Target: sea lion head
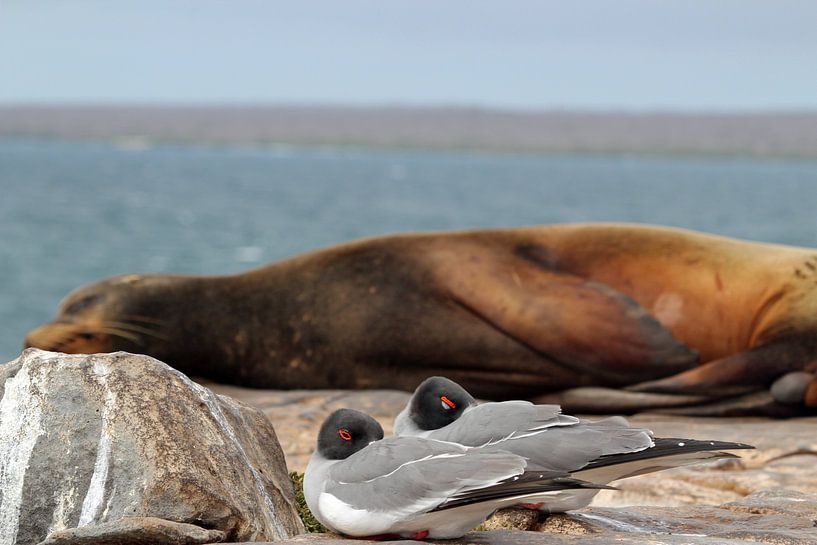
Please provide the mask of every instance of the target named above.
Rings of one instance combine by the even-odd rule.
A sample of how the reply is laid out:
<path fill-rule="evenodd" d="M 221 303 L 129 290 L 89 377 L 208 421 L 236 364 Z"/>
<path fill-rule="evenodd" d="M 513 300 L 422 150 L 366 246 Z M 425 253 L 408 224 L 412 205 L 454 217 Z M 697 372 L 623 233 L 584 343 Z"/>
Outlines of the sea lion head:
<path fill-rule="evenodd" d="M 162 283 L 160 275 L 143 275 L 132 274 L 110 278 L 81 287 L 70 293 L 60 305 L 57 318 L 29 332 L 23 346 L 67 353 L 98 353 L 122 350 L 140 353 L 145 345 L 163 339 L 162 323 L 151 310 L 149 301 L 158 297 L 157 289 Z"/>

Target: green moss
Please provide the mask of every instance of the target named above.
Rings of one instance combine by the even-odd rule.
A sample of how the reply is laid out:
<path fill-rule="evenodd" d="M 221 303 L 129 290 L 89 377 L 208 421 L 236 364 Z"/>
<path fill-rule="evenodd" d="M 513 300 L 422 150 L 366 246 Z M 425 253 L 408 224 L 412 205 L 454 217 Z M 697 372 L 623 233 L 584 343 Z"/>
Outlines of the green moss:
<path fill-rule="evenodd" d="M 289 475 L 293 484 L 298 511 L 301 519 L 308 533 L 324 533 L 328 531 L 314 516 L 309 509 L 306 503 L 303 491 L 303 481 L 304 475 L 291 471 Z"/>

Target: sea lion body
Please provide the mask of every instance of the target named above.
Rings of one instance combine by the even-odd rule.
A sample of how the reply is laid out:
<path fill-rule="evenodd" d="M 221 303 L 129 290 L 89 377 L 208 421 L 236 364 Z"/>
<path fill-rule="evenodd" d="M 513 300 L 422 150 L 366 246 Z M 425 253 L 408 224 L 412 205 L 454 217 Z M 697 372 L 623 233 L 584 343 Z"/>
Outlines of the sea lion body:
<path fill-rule="evenodd" d="M 27 345 L 73 352 L 125 350 L 150 354 L 190 374 L 259 388 L 398 388 L 410 390 L 429 375 L 447 375 L 481 397 L 502 398 L 528 396 L 582 386 L 622 387 L 648 381 L 653 392 L 724 394 L 762 388 L 789 371 L 808 370 L 817 353 L 817 250 L 742 241 L 683 230 L 636 225 L 573 224 L 513 229 L 398 235 L 363 240 L 321 250 L 236 275 L 213 277 L 133 275 L 105 280 L 77 290 L 66 299 L 57 320 L 30 333 Z"/>

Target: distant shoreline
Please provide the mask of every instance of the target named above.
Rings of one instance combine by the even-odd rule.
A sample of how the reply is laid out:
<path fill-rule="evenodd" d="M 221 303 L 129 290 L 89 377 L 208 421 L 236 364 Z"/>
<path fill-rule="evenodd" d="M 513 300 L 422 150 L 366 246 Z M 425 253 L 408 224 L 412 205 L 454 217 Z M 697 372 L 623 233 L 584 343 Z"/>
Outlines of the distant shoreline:
<path fill-rule="evenodd" d="M 24 137 L 113 141 L 132 146 L 193 143 L 207 145 L 256 146 L 260 147 L 317 146 L 344 148 L 429 149 L 497 152 L 739 156 L 817 158 L 817 112 L 688 113 L 684 112 L 656 112 L 652 113 L 540 111 L 532 112 L 460 108 L 253 106 L 147 106 L 21 105 L 0 107 L 0 137 Z"/>
<path fill-rule="evenodd" d="M 425 146 L 408 146 L 365 144 L 264 142 L 231 142 L 188 139 L 145 139 L 133 144 L 128 137 L 120 138 L 9 134 L 0 134 L 0 144 L 7 142 L 32 142 L 99 145 L 123 152 L 141 152 L 164 148 L 248 151 L 286 155 L 297 153 L 311 153 L 333 155 L 352 155 L 356 153 L 394 153 L 445 154 L 485 156 L 545 157 L 566 156 L 601 158 L 617 158 L 681 160 L 751 160 L 767 162 L 817 161 L 817 153 L 804 154 L 784 153 L 748 153 L 744 151 L 708 151 L 694 150 L 690 151 L 676 150 L 669 151 L 631 150 L 588 150 L 584 149 L 568 150 L 529 149 Z"/>

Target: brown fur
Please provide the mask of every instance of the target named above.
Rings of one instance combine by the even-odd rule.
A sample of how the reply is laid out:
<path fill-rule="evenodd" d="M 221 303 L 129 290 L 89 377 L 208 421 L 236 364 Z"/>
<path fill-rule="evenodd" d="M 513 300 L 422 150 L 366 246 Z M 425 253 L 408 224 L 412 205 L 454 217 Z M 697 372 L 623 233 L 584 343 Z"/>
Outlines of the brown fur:
<path fill-rule="evenodd" d="M 588 385 L 615 387 L 644 383 L 636 388 L 648 392 L 730 395 L 766 388 L 777 377 L 817 360 L 817 250 L 740 241 L 683 230 L 634 225 L 580 224 L 514 229 L 403 235 L 369 239 L 321 250 L 237 275 L 217 277 L 131 275 L 106 280 L 77 290 L 64 301 L 58 319 L 28 334 L 27 345 L 70 352 L 123 350 L 150 354 L 190 374 L 250 386 L 280 388 L 412 388 L 433 373 L 449 376 L 477 395 L 496 398 L 527 396 Z"/>

